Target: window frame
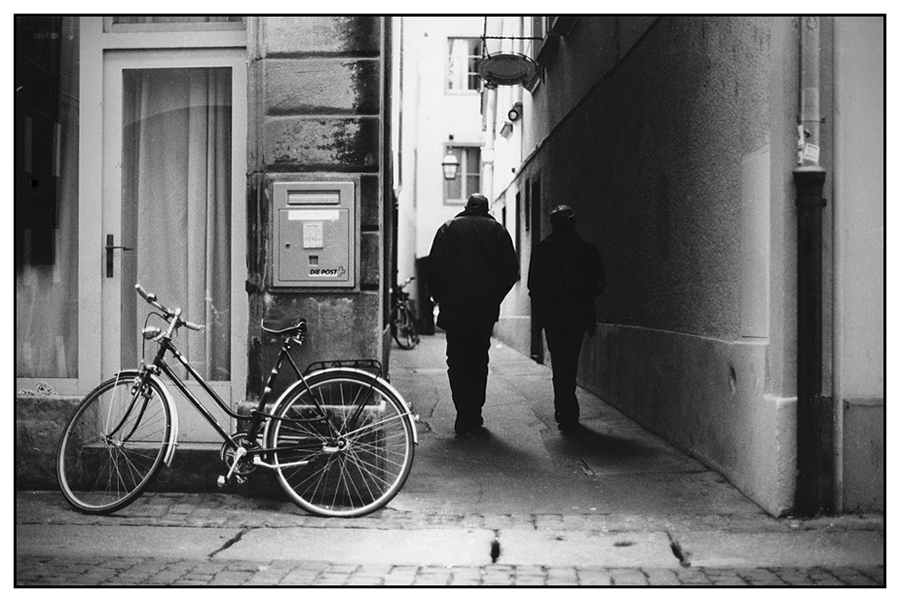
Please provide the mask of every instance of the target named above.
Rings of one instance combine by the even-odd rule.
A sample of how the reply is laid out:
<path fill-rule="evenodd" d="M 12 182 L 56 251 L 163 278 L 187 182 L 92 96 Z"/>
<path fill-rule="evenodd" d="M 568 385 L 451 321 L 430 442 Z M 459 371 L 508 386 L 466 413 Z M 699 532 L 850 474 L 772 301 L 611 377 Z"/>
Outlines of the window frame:
<path fill-rule="evenodd" d="M 483 82 L 478 76 L 475 67 L 478 60 L 482 57 L 483 46 L 476 49 L 474 54 L 470 51 L 467 55 L 466 72 L 465 79 L 467 88 L 461 89 L 455 89 L 451 87 L 451 67 L 453 43 L 457 40 L 473 41 L 483 45 L 482 39 L 478 37 L 464 36 L 448 36 L 445 51 L 445 70 L 444 85 L 445 93 L 449 95 L 467 95 L 480 94 L 483 87 Z M 467 87 L 473 76 L 477 82 L 477 88 Z"/>
<path fill-rule="evenodd" d="M 184 32 L 199 32 L 246 31 L 247 25 L 247 18 L 242 16 L 240 21 L 214 21 L 210 22 L 196 21 L 152 23 L 115 23 L 116 16 L 104 16 L 103 21 L 103 33 L 161 33 Z"/>
<path fill-rule="evenodd" d="M 461 198 L 450 198 L 449 194 L 449 189 L 450 181 L 443 180 L 442 197 L 444 206 L 464 206 L 467 201 L 468 197 L 476 192 L 481 192 L 482 175 L 481 168 L 482 155 L 481 150 L 483 146 L 479 143 L 461 143 L 455 142 L 444 144 L 443 155 L 451 153 L 458 148 L 461 152 L 459 170 L 457 174 L 457 179 L 460 179 L 462 183 L 460 187 L 461 193 Z M 468 163 L 468 153 L 472 151 L 478 151 L 477 160 L 478 190 L 468 190 L 468 178 L 475 175 L 466 171 L 466 167 Z"/>

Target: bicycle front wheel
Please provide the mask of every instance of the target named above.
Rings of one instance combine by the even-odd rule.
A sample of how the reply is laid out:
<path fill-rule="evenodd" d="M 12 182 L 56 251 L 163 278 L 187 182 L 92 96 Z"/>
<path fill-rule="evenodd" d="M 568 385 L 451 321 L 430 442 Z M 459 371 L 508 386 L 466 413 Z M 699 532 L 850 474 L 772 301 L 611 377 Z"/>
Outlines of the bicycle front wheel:
<path fill-rule="evenodd" d="M 268 445 L 281 485 L 296 504 L 311 514 L 333 517 L 355 517 L 365 515 L 383 507 L 398 493 L 409 475 L 414 455 L 414 428 L 409 410 L 390 387 L 366 373 L 349 370 L 330 370 L 323 373 L 310 375 L 307 380 L 308 387 L 298 382 L 278 406 L 269 428 Z M 328 418 L 315 419 L 324 411 Z"/>
<path fill-rule="evenodd" d="M 171 412 L 167 398 L 159 385 L 152 380 L 143 380 L 139 371 L 125 371 L 98 386 L 79 405 L 63 431 L 57 454 L 57 473 L 60 489 L 67 501 L 78 510 L 91 514 L 108 514 L 123 508 L 140 496 L 159 471 L 168 448 L 172 424 Z"/>

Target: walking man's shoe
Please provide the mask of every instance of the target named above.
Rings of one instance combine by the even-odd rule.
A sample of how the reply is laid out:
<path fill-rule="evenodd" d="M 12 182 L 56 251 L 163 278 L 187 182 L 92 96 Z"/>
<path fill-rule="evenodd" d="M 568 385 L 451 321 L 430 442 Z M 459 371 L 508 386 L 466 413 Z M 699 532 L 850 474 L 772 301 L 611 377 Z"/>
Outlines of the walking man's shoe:
<path fill-rule="evenodd" d="M 560 432 L 565 433 L 573 433 L 579 430 L 581 425 L 577 420 L 558 422 L 558 428 Z"/>
<path fill-rule="evenodd" d="M 475 436 L 484 436 L 489 434 L 483 425 L 483 419 L 480 418 L 473 422 L 463 421 L 457 416 L 454 427 L 457 437 L 465 437 L 470 435 Z"/>
<path fill-rule="evenodd" d="M 465 436 L 468 432 L 468 428 L 461 422 L 459 417 L 457 417 L 454 427 L 457 437 L 461 437 Z"/>

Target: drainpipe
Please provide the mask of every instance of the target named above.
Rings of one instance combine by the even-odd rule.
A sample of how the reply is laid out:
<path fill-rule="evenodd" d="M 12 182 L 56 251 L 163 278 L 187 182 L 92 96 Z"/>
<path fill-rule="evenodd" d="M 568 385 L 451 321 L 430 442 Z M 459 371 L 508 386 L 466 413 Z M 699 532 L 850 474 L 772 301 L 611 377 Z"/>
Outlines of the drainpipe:
<path fill-rule="evenodd" d="M 819 106 L 820 21 L 818 17 L 800 17 L 800 122 L 798 128 L 798 157 L 793 176 L 797 191 L 796 204 L 798 213 L 797 284 L 797 480 L 794 512 L 800 516 L 814 516 L 832 511 L 833 485 L 833 436 L 834 414 L 832 401 L 822 395 L 823 359 L 822 315 L 823 311 L 822 286 L 822 215 L 826 202 L 822 195 L 826 172 L 819 162 L 819 126 L 821 120 Z"/>
<path fill-rule="evenodd" d="M 495 150 L 498 96 L 496 87 L 487 88 L 483 91 L 484 97 L 483 104 L 485 112 L 485 123 L 484 127 L 485 133 L 482 151 L 482 191 L 492 204 L 496 199 L 494 185 Z"/>

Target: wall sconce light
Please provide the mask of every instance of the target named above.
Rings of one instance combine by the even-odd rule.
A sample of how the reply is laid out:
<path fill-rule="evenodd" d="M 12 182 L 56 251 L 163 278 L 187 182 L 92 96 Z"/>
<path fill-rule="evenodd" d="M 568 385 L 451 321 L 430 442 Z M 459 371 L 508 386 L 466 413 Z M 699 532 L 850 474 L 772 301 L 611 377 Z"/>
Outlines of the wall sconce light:
<path fill-rule="evenodd" d="M 441 165 L 443 170 L 444 179 L 450 181 L 456 179 L 460 164 L 459 159 L 453 154 L 448 152 L 448 153 L 444 158 Z"/>
<path fill-rule="evenodd" d="M 513 106 L 509 111 L 507 115 L 509 121 L 514 122 L 521 118 L 522 114 L 523 106 L 521 102 L 516 102 Z"/>

